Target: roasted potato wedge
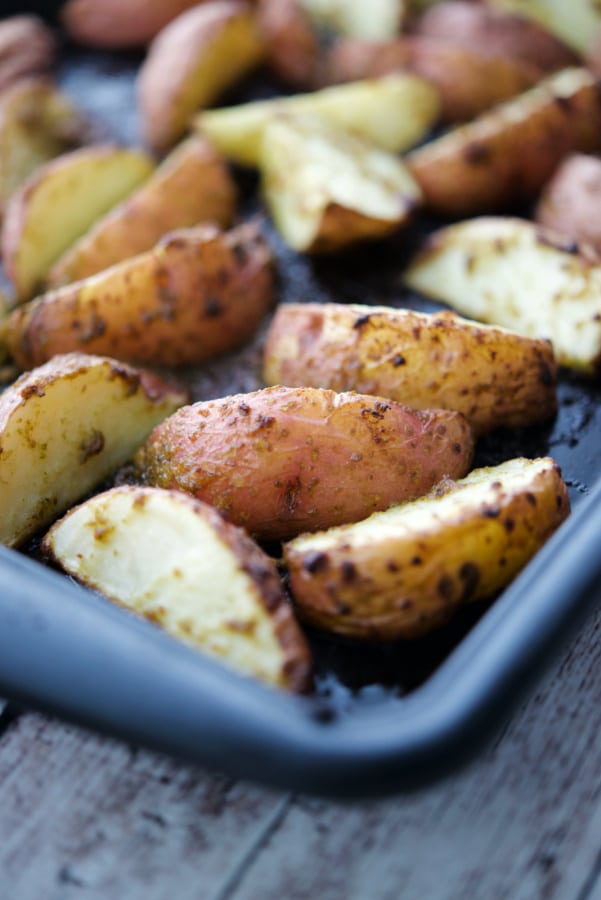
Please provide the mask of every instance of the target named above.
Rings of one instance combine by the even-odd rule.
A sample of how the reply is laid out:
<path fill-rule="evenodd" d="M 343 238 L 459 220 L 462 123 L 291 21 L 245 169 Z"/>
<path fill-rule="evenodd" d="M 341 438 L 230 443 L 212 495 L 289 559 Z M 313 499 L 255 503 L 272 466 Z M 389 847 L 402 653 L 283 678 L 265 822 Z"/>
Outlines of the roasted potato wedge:
<path fill-rule="evenodd" d="M 94 47 L 110 49 L 119 49 L 146 45 L 172 20 L 191 7 L 199 5 L 204 0 L 128 0 L 124 2 L 120 0 L 66 0 L 60 11 L 62 25 L 69 36 L 76 42 Z"/>
<path fill-rule="evenodd" d="M 263 195 L 277 228 L 289 246 L 298 251 L 318 253 L 338 250 L 360 241 L 378 239 L 405 225 L 420 200 L 420 190 L 398 157 L 377 148 L 358 137 L 333 126 L 321 117 L 279 116 L 266 127 L 260 166 Z"/>
<path fill-rule="evenodd" d="M 320 389 L 276 387 L 190 405 L 158 426 L 135 457 L 139 476 L 149 485 L 184 490 L 217 507 L 229 521 L 242 526 L 259 539 L 278 539 L 362 518 L 371 512 L 424 493 L 444 474 L 459 477 L 468 470 L 474 443 L 469 425 L 459 413 L 440 410 L 416 411 L 394 402 L 352 393 L 339 394 Z"/>
<path fill-rule="evenodd" d="M 110 359 L 75 353 L 57 357 L 45 365 L 24 375 L 0 395 L 0 542 L 12 546 L 20 544 L 63 512 L 129 459 L 154 426 L 186 401 L 186 395 L 156 377 Z"/>
<path fill-rule="evenodd" d="M 372 142 L 375 146 L 390 152 L 401 152 L 418 142 L 436 122 L 440 107 L 438 93 L 432 84 L 412 74 L 397 75 L 328 88 L 311 93 L 248 103 L 243 105 L 202 112 L 196 119 L 196 127 L 210 139 L 225 156 L 242 165 L 257 166 L 260 160 L 265 126 L 281 113 L 319 115 L 335 125 Z"/>
<path fill-rule="evenodd" d="M 236 189 L 228 169 L 221 155 L 198 134 L 181 143 L 146 180 L 123 201 L 98 220 L 81 238 L 71 245 L 52 267 L 46 279 L 47 286 L 54 287 L 85 278 L 127 258 L 151 249 L 164 234 L 175 229 L 188 227 L 204 222 L 213 222 L 225 227 L 230 224 L 235 210 Z"/>
<path fill-rule="evenodd" d="M 300 89 L 309 89 L 315 85 L 321 63 L 321 49 L 318 35 L 309 18 L 303 10 L 298 0 L 259 0 L 257 7 L 258 23 L 264 41 L 266 62 L 277 78 L 287 84 Z"/>
<path fill-rule="evenodd" d="M 150 47 L 149 53 L 139 72 L 137 88 L 138 104 L 142 130 L 146 142 L 157 151 L 164 151 L 174 144 L 186 131 L 193 113 L 212 103 L 263 59 L 264 47 L 254 11 L 245 3 L 234 0 L 217 0 L 193 8 L 179 16 L 161 31 Z"/>
<path fill-rule="evenodd" d="M 349 37 L 362 37 L 375 40 L 386 40 L 398 34 L 401 29 L 407 10 L 407 0 L 372 0 L 368 3 L 363 0 L 300 0 L 300 5 L 316 25 Z"/>
<path fill-rule="evenodd" d="M 181 492 L 123 485 L 91 498 L 54 524 L 44 539 L 41 549 L 72 576 L 132 611 L 156 623 L 173 636 L 233 668 L 278 687 L 299 690 L 307 687 L 310 668 L 309 650 L 284 594 L 275 563 L 240 529 L 224 521 L 215 509 Z"/>
<path fill-rule="evenodd" d="M 142 151 L 110 145 L 96 145 L 73 151 L 43 165 L 12 195 L 7 205 L 2 236 L 2 260 L 6 273 L 13 285 L 19 302 L 27 300 L 40 288 L 52 264 L 96 220 L 150 175 L 154 167 L 152 159 Z"/>
<path fill-rule="evenodd" d="M 47 79 L 31 78 L 20 81 L 3 91 L 0 97 L 0 216 L 10 196 L 40 165 L 55 157 L 84 143 L 89 135 L 89 123 L 72 102 Z"/>
<path fill-rule="evenodd" d="M 601 375 L 601 263 L 580 252 L 577 245 L 564 242 L 560 236 L 528 221 L 513 218 L 481 217 L 441 229 L 430 237 L 405 274 L 405 282 L 414 289 L 445 302 L 458 311 L 475 319 L 509 328 L 525 336 L 551 340 L 558 363 L 588 375 Z"/>
<path fill-rule="evenodd" d="M 543 190 L 535 211 L 534 218 L 540 224 L 566 236 L 568 240 L 591 247 L 601 260 L 601 227 L 598 216 L 599 205 L 601 201 L 601 159 L 583 154 L 573 154 L 561 164 Z"/>
<path fill-rule="evenodd" d="M 443 481 L 426 497 L 373 514 L 366 520 L 315 534 L 301 535 L 284 546 L 284 558 L 290 577 L 291 592 L 299 616 L 319 628 L 349 637 L 388 640 L 418 637 L 447 622 L 460 605 L 496 595 L 519 572 L 569 514 L 569 497 L 557 464 L 550 458 L 528 460 L 519 458 L 491 468 L 476 469 L 459 482 Z"/>
<path fill-rule="evenodd" d="M 55 64 L 56 54 L 56 41 L 53 33 L 40 18 L 34 15 L 23 14 L 9 17 L 0 21 L 0 93 L 21 79 L 36 76 L 49 76 Z"/>
<path fill-rule="evenodd" d="M 501 328 L 478 325 L 448 312 L 429 314 L 394 308 L 336 304 L 288 303 L 279 307 L 269 329 L 264 352 L 264 378 L 267 384 L 304 385 L 383 396 L 419 409 L 438 407 L 457 410 L 464 414 L 477 434 L 496 428 L 534 425 L 551 419 L 557 410 L 556 365 L 551 346 L 547 341 L 526 338 Z"/>
<path fill-rule="evenodd" d="M 601 10 L 595 0 L 572 0 L 568 3 L 563 0 L 486 0 L 490 6 L 501 10 L 516 13 L 540 24 L 579 53 L 586 53 L 595 37 L 601 32 Z"/>
<path fill-rule="evenodd" d="M 529 17 L 525 8 L 532 5 L 529 0 L 522 4 L 524 16 L 494 8 L 488 3 L 475 3 L 468 0 L 445 0 L 428 8 L 412 25 L 412 33 L 451 43 L 469 49 L 477 49 L 479 53 L 489 56 L 519 59 L 529 63 L 546 72 L 550 72 L 578 64 L 580 55 L 549 30 Z"/>
<path fill-rule="evenodd" d="M 410 71 L 434 84 L 439 91 L 441 104 L 441 119 L 446 122 L 468 121 L 495 105 L 516 96 L 536 84 L 543 76 L 542 69 L 524 60 L 500 56 L 489 56 L 480 52 L 477 46 L 468 48 L 445 41 L 421 36 L 404 35 L 387 42 L 372 42 L 359 39 L 338 40 L 326 55 L 322 76 L 328 83 L 340 83 L 384 75 L 405 70 Z"/>
<path fill-rule="evenodd" d="M 120 359 L 158 366 L 184 366 L 203 362 L 242 346 L 254 333 L 275 300 L 271 251 L 253 222 L 221 234 L 214 225 L 172 232 L 164 237 L 153 250 L 124 261 L 98 274 L 47 293 L 12 312 L 5 324 L 6 341 L 16 362 L 24 369 L 39 364 L 56 354 L 75 350 L 112 355 Z"/>
<path fill-rule="evenodd" d="M 409 154 L 405 161 L 424 192 L 425 200 L 431 211 L 441 216 L 460 218 L 487 212 L 506 211 L 535 198 L 562 159 L 573 151 L 591 152 L 601 147 L 601 99 L 595 77 L 587 69 L 573 68 L 564 70 L 546 79 L 531 90 L 426 144 Z"/>

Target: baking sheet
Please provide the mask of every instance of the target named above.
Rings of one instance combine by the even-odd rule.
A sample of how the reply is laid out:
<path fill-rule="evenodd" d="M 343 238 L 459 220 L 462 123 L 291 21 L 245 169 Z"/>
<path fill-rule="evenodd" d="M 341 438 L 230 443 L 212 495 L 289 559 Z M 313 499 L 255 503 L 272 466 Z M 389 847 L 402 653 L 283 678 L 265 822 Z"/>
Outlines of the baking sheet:
<path fill-rule="evenodd" d="M 283 697 L 225 671 L 92 595 L 10 551 L 0 553 L 0 582 L 5 601 L 0 616 L 8 616 L 22 653 L 38 653 L 39 669 L 15 677 L 10 662 L 15 642 L 0 651 L 0 686 L 4 693 L 83 724 L 241 774 L 283 785 L 329 793 L 357 794 L 408 786 L 436 776 L 470 752 L 501 721 L 517 691 L 566 634 L 566 622 L 574 624 L 595 601 L 596 555 L 590 554 L 574 579 L 574 540 L 582 541 L 581 529 L 593 529 L 601 540 L 601 522 L 595 522 L 595 504 L 583 504 L 601 473 L 601 388 L 564 373 L 559 386 L 560 409 L 556 420 L 543 428 L 498 431 L 479 440 L 475 465 L 491 465 L 514 456 L 552 455 L 562 467 L 574 509 L 588 507 L 570 525 L 576 533 L 557 556 L 535 562 L 497 604 L 479 604 L 460 612 L 450 625 L 428 638 L 383 646 L 333 639 L 309 631 L 316 672 L 314 696 L 305 700 Z M 402 268 L 423 234 L 436 223 L 422 222 L 421 229 L 348 254 L 312 260 L 286 250 L 266 218 L 263 226 L 278 260 L 281 302 L 326 301 L 383 304 L 427 310 L 440 308 L 401 287 Z M 136 144 L 134 77 L 141 58 L 135 54 L 112 55 L 67 48 L 59 77 L 62 85 L 98 122 L 98 134 Z M 264 327 L 256 339 L 239 353 L 178 375 L 197 400 L 261 387 L 260 364 Z M 242 217 L 261 213 L 254 174 L 238 172 Z M 274 88 L 261 76 L 231 100 L 267 95 Z M 541 602 L 540 583 L 552 560 L 556 577 Z M 513 639 L 502 653 L 504 632 L 495 621 L 498 616 Z M 97 658 L 99 667 L 110 667 L 109 685 L 94 668 Z M 142 684 L 156 692 L 148 710 Z M 62 659 L 59 677 L 51 664 L 54 652 Z M 366 746 L 363 718 L 369 716 L 370 736 Z M 519 624 L 524 607 L 532 618 Z M 274 759 L 276 746 L 285 756 Z"/>

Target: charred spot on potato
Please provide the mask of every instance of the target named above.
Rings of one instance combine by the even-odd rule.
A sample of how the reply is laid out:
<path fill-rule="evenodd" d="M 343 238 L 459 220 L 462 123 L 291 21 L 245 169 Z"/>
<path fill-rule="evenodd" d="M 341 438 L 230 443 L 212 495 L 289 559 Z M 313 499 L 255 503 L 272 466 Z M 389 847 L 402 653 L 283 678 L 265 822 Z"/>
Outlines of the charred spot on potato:
<path fill-rule="evenodd" d="M 74 323 L 74 327 L 81 328 L 79 335 L 79 340 L 83 343 L 87 343 L 103 336 L 106 331 L 106 322 L 93 311 L 84 328 L 81 327 L 81 323 Z"/>
<path fill-rule="evenodd" d="M 551 387 L 556 383 L 556 379 L 554 374 L 546 363 L 541 363 L 539 371 L 540 373 L 540 381 L 543 385 Z"/>
<path fill-rule="evenodd" d="M 215 318 L 220 316 L 223 312 L 223 307 L 218 298 L 213 297 L 209 297 L 205 302 L 204 306 L 204 310 L 206 315 L 211 318 Z"/>
<path fill-rule="evenodd" d="M 236 242 L 231 245 L 231 251 L 235 261 L 239 266 L 243 266 L 247 262 L 249 257 L 247 248 L 245 244 L 241 242 Z"/>
<path fill-rule="evenodd" d="M 360 329 L 369 323 L 371 316 L 370 314 L 365 314 L 356 318 L 353 324 L 353 329 Z"/>
<path fill-rule="evenodd" d="M 513 532 L 515 528 L 515 521 L 511 518 L 509 517 L 504 520 L 503 525 L 506 531 L 509 533 Z"/>
<path fill-rule="evenodd" d="M 299 476 L 292 481 L 288 482 L 284 495 L 284 504 L 287 512 L 292 516 L 297 509 L 300 502 L 300 497 L 302 486 Z"/>
<path fill-rule="evenodd" d="M 488 518 L 498 518 L 501 511 L 499 507 L 487 507 L 482 512 L 483 517 Z"/>
<path fill-rule="evenodd" d="M 105 443 L 105 439 L 103 433 L 97 430 L 94 430 L 89 437 L 84 440 L 80 445 L 79 461 L 83 464 L 90 458 L 98 454 L 103 450 Z"/>
<path fill-rule="evenodd" d="M 23 400 L 26 400 L 33 396 L 43 397 L 46 394 L 41 385 L 31 384 L 24 387 L 20 392 L 20 394 Z"/>
<path fill-rule="evenodd" d="M 341 571 L 342 579 L 343 583 L 351 583 L 356 579 L 357 575 L 357 571 L 355 566 L 351 561 L 345 560 L 341 565 Z"/>
<path fill-rule="evenodd" d="M 528 491 L 525 495 L 526 500 L 530 505 L 534 507 L 537 505 L 537 501 L 536 497 L 533 493 L 529 492 Z"/>
<path fill-rule="evenodd" d="M 437 586 L 437 590 L 440 596 L 447 601 L 451 601 L 453 598 L 455 590 L 454 580 L 448 575 L 444 575 L 439 580 Z"/>
<path fill-rule="evenodd" d="M 464 151 L 464 156 L 466 161 L 469 165 L 476 166 L 488 164 L 491 158 L 491 150 L 485 143 L 473 142 L 468 144 Z"/>
<path fill-rule="evenodd" d="M 327 555 L 322 552 L 314 551 L 307 554 L 303 561 L 303 569 L 311 574 L 315 574 L 326 571 L 329 565 L 329 561 Z"/>
<path fill-rule="evenodd" d="M 467 602 L 475 593 L 480 581 L 480 572 L 479 568 L 475 563 L 467 562 L 462 565 L 459 571 L 459 576 L 463 584 L 463 589 L 460 602 Z"/>
<path fill-rule="evenodd" d="M 402 354 L 398 353 L 393 357 L 392 362 L 392 366 L 397 367 L 402 366 L 406 364 L 406 359 Z"/>

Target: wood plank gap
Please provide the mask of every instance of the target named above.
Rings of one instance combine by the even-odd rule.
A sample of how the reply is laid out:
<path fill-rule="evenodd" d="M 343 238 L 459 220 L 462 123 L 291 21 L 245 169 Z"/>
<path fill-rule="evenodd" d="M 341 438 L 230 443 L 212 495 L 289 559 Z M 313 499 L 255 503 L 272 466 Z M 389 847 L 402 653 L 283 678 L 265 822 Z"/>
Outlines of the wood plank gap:
<path fill-rule="evenodd" d="M 283 821 L 294 800 L 294 794 L 286 794 L 260 827 L 241 854 L 223 883 L 209 900 L 229 900 L 242 881 L 247 871 L 260 851 L 268 842 L 271 836 L 278 828 Z"/>

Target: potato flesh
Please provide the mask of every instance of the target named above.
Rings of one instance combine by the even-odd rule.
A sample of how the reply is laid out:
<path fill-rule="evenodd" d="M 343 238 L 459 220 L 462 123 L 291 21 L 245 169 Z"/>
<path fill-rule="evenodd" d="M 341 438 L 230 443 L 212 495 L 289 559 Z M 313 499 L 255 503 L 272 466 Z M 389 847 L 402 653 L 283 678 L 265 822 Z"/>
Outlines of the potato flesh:
<path fill-rule="evenodd" d="M 301 6 L 317 25 L 329 28 L 338 33 L 351 37 L 356 36 L 374 40 L 385 40 L 399 33 L 406 10 L 406 3 L 402 0 L 373 0 L 367 5 L 364 0 L 301 0 Z"/>
<path fill-rule="evenodd" d="M 57 357 L 46 365 L 24 376 L 0 394 L 0 542 L 13 546 L 21 543 L 82 497 L 119 466 L 126 462 L 156 424 L 185 402 L 185 394 L 170 388 L 160 380 L 109 359 L 79 354 Z"/>
<path fill-rule="evenodd" d="M 85 148 L 63 156 L 38 169 L 10 200 L 7 207 L 2 240 L 3 263 L 21 301 L 29 299 L 40 285 L 52 264 L 95 220 L 127 195 L 153 171 L 154 164 L 148 155 L 138 150 L 105 146 Z"/>
<path fill-rule="evenodd" d="M 277 117 L 265 129 L 261 165 L 263 193 L 277 227 L 288 244 L 296 250 L 321 252 L 339 249 L 361 239 L 374 239 L 385 235 L 405 223 L 413 207 L 419 202 L 420 190 L 398 157 L 375 148 L 358 138 L 333 127 L 319 117 Z"/>
<path fill-rule="evenodd" d="M 361 522 L 312 535 L 301 535 L 284 546 L 284 558 L 290 573 L 291 592 L 299 614 L 314 625 L 348 636 L 387 639 L 418 636 L 445 622 L 461 604 L 492 596 L 508 584 L 570 512 L 568 495 L 557 466 L 551 458 L 535 460 L 515 459 L 494 467 L 475 470 L 457 483 L 443 483 L 428 496 L 374 515 Z"/>
<path fill-rule="evenodd" d="M 187 406 L 156 429 L 136 456 L 137 469 L 146 484 L 183 490 L 217 507 L 227 518 L 260 539 L 278 539 L 364 517 L 371 512 L 426 492 L 443 474 L 465 474 L 471 460 L 473 441 L 469 427 L 460 414 L 441 410 L 418 411 L 379 398 L 307 388 L 299 389 L 278 387 Z"/>
<path fill-rule="evenodd" d="M 92 225 L 91 229 L 70 247 L 53 266 L 48 275 L 47 284 L 54 287 L 87 277 L 125 259 L 150 249 L 166 233 L 174 229 L 188 227 L 205 222 L 213 222 L 225 227 L 230 224 L 235 209 L 236 191 L 231 177 L 220 155 L 198 136 L 184 142 L 171 153 L 148 179 L 125 200 Z"/>
<path fill-rule="evenodd" d="M 44 549 L 72 576 L 134 612 L 156 623 L 171 635 L 220 660 L 240 672 L 251 674 L 275 686 L 300 688 L 308 671 L 308 653 L 283 594 L 274 563 L 247 539 L 236 538 L 214 510 L 180 493 L 123 486 L 101 494 L 83 503 L 53 526 L 44 541 Z M 269 582 L 270 594 L 262 587 Z"/>
<path fill-rule="evenodd" d="M 352 304 L 282 304 L 277 310 L 266 340 L 264 356 L 264 378 L 267 384 L 305 385 L 342 391 L 351 390 L 388 397 L 416 408 L 439 407 L 460 410 L 477 433 L 500 427 L 522 427 L 549 420 L 556 411 L 556 366 L 551 346 L 545 341 L 527 339 L 501 328 L 481 326 L 450 313 L 428 314 L 399 309 Z"/>
<path fill-rule="evenodd" d="M 601 266 L 579 254 L 575 248 L 563 248 L 556 235 L 521 219 L 486 217 L 452 225 L 434 234 L 405 274 L 405 282 L 412 288 L 447 303 L 459 312 L 475 319 L 509 328 L 528 337 L 550 339 L 559 364 L 592 375 L 598 373 L 601 360 Z"/>
<path fill-rule="evenodd" d="M 211 226 L 171 232 L 151 251 L 120 263 L 98 274 L 55 290 L 14 311 L 5 324 L 6 339 L 15 360 L 23 369 L 40 364 L 55 354 L 76 350 L 105 354 L 136 363 L 177 367 L 200 363 L 240 347 L 253 335 L 274 301 L 274 283 L 271 253 L 256 224 L 249 223 L 222 234 Z"/>
<path fill-rule="evenodd" d="M 284 113 L 320 115 L 333 124 L 368 140 L 381 149 L 391 152 L 400 152 L 417 143 L 436 121 L 439 111 L 439 102 L 437 90 L 426 81 L 414 75 L 404 73 L 325 89 L 308 94 L 249 103 L 243 105 L 203 112 L 195 120 L 196 127 L 203 133 L 229 158 L 242 165 L 253 166 L 259 165 L 264 127 L 276 114 Z"/>
<path fill-rule="evenodd" d="M 142 131 L 146 142 L 157 151 L 164 151 L 179 139 L 187 129 L 191 116 L 198 110 L 211 104 L 261 61 L 264 51 L 254 12 L 243 2 L 222 2 L 196 6 L 184 13 L 162 30 L 152 44 L 138 75 L 137 92 Z"/>

